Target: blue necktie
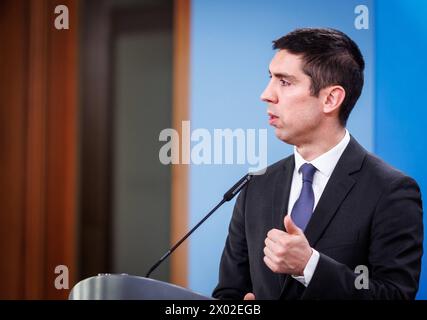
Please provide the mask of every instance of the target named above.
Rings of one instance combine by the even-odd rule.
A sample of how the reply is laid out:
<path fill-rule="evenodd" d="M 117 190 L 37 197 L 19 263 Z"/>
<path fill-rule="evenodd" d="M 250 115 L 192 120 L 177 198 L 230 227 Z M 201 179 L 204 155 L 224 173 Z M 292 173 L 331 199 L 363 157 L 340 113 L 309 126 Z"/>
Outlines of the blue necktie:
<path fill-rule="evenodd" d="M 297 226 L 304 231 L 309 221 L 313 211 L 314 203 L 314 194 L 312 186 L 314 173 L 317 169 L 312 165 L 308 163 L 306 163 L 301 166 L 299 170 L 302 174 L 303 185 L 301 191 L 300 195 L 294 205 L 292 210 L 291 217 L 294 222 Z"/>

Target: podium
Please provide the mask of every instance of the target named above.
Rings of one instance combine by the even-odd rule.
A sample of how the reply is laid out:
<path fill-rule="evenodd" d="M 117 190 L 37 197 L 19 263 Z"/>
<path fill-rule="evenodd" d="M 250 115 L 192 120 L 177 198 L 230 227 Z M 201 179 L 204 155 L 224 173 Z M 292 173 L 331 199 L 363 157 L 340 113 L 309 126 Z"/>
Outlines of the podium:
<path fill-rule="evenodd" d="M 69 300 L 214 300 L 213 298 L 201 295 L 185 288 L 153 279 L 125 274 L 99 274 L 99 275 L 82 280 L 73 287 L 69 295 Z"/>

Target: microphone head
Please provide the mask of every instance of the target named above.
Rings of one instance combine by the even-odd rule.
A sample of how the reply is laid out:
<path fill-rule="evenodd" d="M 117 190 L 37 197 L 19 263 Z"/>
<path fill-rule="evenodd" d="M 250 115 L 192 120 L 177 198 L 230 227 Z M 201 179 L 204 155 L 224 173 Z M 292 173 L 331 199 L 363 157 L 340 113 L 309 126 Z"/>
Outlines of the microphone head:
<path fill-rule="evenodd" d="M 235 195 L 239 193 L 243 187 L 245 187 L 248 182 L 249 182 L 253 175 L 250 172 L 243 177 L 231 188 L 224 194 L 223 198 L 225 201 L 229 201 L 235 197 Z"/>

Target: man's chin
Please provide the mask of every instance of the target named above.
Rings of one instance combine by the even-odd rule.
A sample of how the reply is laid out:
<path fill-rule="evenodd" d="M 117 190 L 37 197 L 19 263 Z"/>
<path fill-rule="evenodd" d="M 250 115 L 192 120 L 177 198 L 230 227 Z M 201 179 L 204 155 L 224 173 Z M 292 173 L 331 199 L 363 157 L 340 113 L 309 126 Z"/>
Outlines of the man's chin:
<path fill-rule="evenodd" d="M 292 139 L 289 134 L 282 129 L 276 128 L 275 129 L 275 134 L 278 139 L 288 144 L 292 144 Z"/>

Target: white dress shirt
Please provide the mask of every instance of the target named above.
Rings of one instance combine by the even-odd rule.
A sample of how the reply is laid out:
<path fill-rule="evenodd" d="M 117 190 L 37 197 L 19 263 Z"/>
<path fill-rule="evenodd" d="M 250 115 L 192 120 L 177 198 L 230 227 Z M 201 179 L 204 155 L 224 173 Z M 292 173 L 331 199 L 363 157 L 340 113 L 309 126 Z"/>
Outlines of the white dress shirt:
<path fill-rule="evenodd" d="M 350 140 L 350 134 L 346 128 L 344 137 L 338 144 L 328 151 L 311 161 L 307 161 L 300 155 L 295 146 L 294 148 L 295 168 L 294 169 L 289 198 L 288 209 L 289 215 L 292 211 L 292 209 L 300 194 L 302 187 L 302 175 L 299 171 L 299 168 L 305 163 L 310 163 L 317 169 L 313 178 L 314 205 L 313 212 L 316 207 L 330 177 L 337 163 L 348 144 Z M 313 252 L 303 272 L 304 276 L 291 276 L 294 278 L 305 286 L 307 287 L 309 284 L 317 266 L 319 259 L 319 253 L 312 248 Z"/>

